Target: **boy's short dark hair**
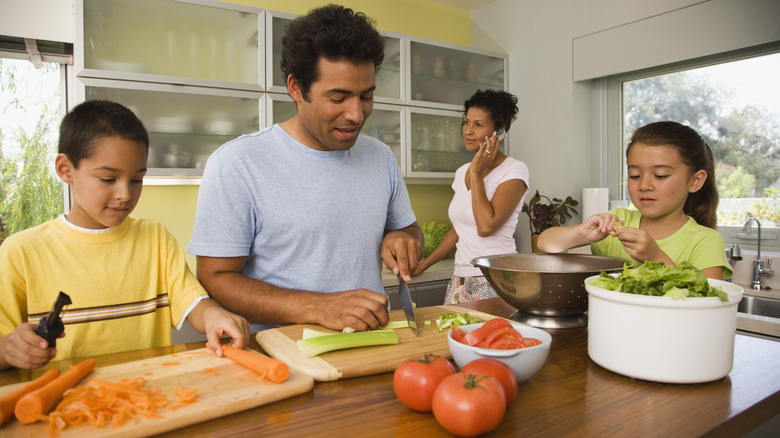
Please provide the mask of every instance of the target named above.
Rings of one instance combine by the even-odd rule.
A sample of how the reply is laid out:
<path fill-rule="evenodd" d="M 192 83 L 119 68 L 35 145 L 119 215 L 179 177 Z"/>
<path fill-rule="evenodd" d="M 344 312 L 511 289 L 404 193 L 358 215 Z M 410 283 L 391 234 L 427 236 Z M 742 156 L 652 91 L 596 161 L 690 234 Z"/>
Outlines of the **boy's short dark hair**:
<path fill-rule="evenodd" d="M 149 143 L 148 133 L 140 119 L 130 110 L 119 103 L 103 100 L 90 100 L 77 105 L 63 118 L 60 129 L 58 152 L 66 155 L 74 167 L 78 168 L 80 161 L 91 156 L 94 150 L 94 142 L 97 138 L 114 136 L 143 143 L 148 151 Z"/>
<path fill-rule="evenodd" d="M 296 18 L 287 27 L 282 41 L 281 68 L 286 77 L 292 75 L 299 85 L 303 98 L 307 100 L 310 87 L 318 78 L 318 62 L 321 57 L 333 62 L 340 61 L 348 61 L 356 64 L 373 62 L 377 71 L 384 59 L 384 39 L 374 27 L 375 22 L 364 14 L 339 5 L 330 4 L 310 11 L 307 15 Z"/>

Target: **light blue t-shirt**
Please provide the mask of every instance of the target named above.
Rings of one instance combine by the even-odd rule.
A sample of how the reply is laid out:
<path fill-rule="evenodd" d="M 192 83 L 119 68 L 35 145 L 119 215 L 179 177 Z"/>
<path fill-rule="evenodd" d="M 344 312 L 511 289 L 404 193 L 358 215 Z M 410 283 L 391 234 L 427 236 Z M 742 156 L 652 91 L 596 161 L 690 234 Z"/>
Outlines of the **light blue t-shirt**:
<path fill-rule="evenodd" d="M 221 146 L 208 160 L 200 187 L 193 233 L 188 250 L 192 254 L 213 257 L 247 257 L 244 274 L 282 288 L 322 292 L 332 292 L 363 288 L 383 293 L 380 252 L 384 232 L 409 226 L 416 221 L 400 170 L 389 147 L 376 139 L 361 134 L 355 145 L 347 151 L 316 151 L 291 138 L 278 124 L 256 133 L 242 136 Z"/>

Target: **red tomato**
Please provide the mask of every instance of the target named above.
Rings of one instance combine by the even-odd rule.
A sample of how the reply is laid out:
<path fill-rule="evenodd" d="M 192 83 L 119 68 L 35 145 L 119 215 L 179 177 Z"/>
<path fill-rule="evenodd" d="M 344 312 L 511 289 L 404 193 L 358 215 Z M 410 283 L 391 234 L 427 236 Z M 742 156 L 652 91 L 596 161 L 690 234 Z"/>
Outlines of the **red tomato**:
<path fill-rule="evenodd" d="M 480 435 L 491 431 L 497 427 L 503 419 L 506 408 L 506 397 L 502 385 L 494 378 L 488 375 L 478 376 L 472 374 L 456 373 L 445 378 L 435 390 L 432 402 L 433 414 L 440 425 L 453 435 L 470 437 Z"/>
<path fill-rule="evenodd" d="M 467 363 L 459 372 L 466 374 L 485 375 L 489 375 L 500 382 L 505 392 L 507 409 L 514 401 L 518 392 L 518 385 L 516 377 L 514 373 L 510 367 L 504 363 L 494 359 L 488 358 L 480 358 Z"/>
<path fill-rule="evenodd" d="M 487 326 L 494 330 L 497 329 L 506 327 L 511 328 L 513 328 L 510 322 L 505 319 L 501 318 L 496 318 L 491 320 L 490 320 L 485 323 L 484 326 Z"/>
<path fill-rule="evenodd" d="M 506 349 L 504 350 L 513 349 L 518 349 L 527 347 L 523 340 L 507 337 L 497 339 L 486 348 L 493 349 Z"/>
<path fill-rule="evenodd" d="M 507 326 L 511 328 L 511 323 L 501 318 L 495 318 L 484 323 L 481 327 L 477 328 L 466 334 L 463 339 L 463 343 L 468 345 L 475 346 L 487 337 L 490 333 L 499 328 L 505 327 Z"/>
<path fill-rule="evenodd" d="M 490 346 L 497 340 L 503 338 L 511 338 L 517 340 L 522 340 L 523 338 L 521 334 L 516 330 L 510 326 L 496 329 L 489 334 L 478 346 L 485 348 L 494 348 Z"/>
<path fill-rule="evenodd" d="M 539 340 L 534 338 L 525 338 L 524 337 L 523 342 L 525 345 L 525 347 L 531 347 L 533 346 L 542 344 L 542 341 Z"/>
<path fill-rule="evenodd" d="M 425 355 L 405 360 L 394 371 L 393 384 L 396 396 L 406 406 L 411 409 L 423 412 L 430 412 L 432 408 L 432 399 L 434 391 L 442 380 L 455 372 L 455 368 L 446 358 L 432 354 Z"/>
<path fill-rule="evenodd" d="M 463 343 L 463 338 L 464 338 L 466 334 L 465 330 L 461 329 L 458 327 L 453 326 L 450 330 L 453 340 Z"/>

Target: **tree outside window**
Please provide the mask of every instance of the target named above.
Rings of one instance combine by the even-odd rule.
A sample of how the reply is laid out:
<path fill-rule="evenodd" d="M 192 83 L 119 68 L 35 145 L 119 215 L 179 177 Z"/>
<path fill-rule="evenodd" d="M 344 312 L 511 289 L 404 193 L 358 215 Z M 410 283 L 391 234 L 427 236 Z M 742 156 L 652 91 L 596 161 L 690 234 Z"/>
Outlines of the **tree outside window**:
<path fill-rule="evenodd" d="M 780 103 L 780 92 L 777 83 L 780 72 L 780 53 L 746 60 L 734 61 L 727 66 L 713 66 L 623 82 L 624 146 L 628 143 L 634 130 L 648 123 L 663 120 L 672 120 L 691 126 L 703 136 L 713 150 L 716 162 L 715 167 L 720 199 L 718 225 L 743 225 L 749 214 L 760 219 L 762 225 L 780 227 Z M 763 96 L 750 95 L 747 84 L 760 87 Z"/>
<path fill-rule="evenodd" d="M 61 115 L 60 77 L 60 64 L 46 63 L 38 70 L 29 61 L 4 58 L 0 58 L 0 242 L 13 233 L 35 226 L 61 214 L 64 206 L 62 182 L 55 174 L 53 164 L 57 149 L 58 127 Z"/>

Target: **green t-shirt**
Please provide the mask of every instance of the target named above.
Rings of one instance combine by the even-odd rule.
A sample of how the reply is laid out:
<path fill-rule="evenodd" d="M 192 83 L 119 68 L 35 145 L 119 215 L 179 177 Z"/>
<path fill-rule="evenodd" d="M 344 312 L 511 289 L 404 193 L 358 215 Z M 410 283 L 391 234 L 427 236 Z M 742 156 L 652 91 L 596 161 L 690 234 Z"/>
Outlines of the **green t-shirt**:
<path fill-rule="evenodd" d="M 713 229 L 700 225 L 692 218 L 688 216 L 688 221 L 671 236 L 657 241 L 658 246 L 677 264 L 687 261 L 700 270 L 719 266 L 723 268 L 723 278 L 729 278 L 734 274 L 725 256 L 725 243 L 722 237 Z M 609 236 L 604 239 L 591 245 L 592 254 L 620 258 L 627 261 L 634 261 L 624 249 L 618 238 Z M 623 221 L 625 226 L 638 228 L 642 215 L 638 210 L 616 209 L 609 212 L 616 215 Z"/>

